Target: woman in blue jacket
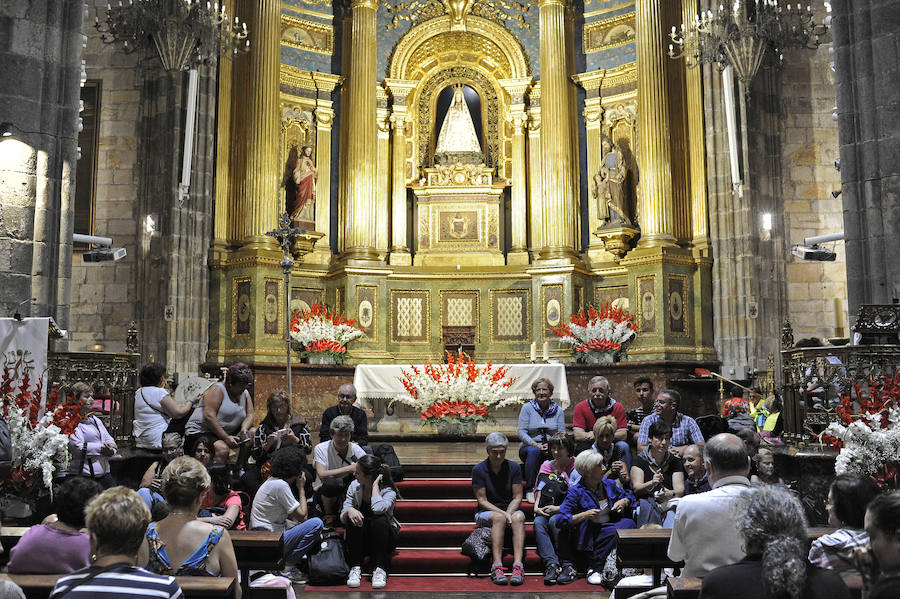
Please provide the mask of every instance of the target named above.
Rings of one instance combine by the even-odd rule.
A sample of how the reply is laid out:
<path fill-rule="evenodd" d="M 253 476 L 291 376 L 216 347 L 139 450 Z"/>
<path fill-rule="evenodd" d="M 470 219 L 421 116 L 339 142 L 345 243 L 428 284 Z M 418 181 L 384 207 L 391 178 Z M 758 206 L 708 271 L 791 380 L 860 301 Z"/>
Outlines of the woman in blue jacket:
<path fill-rule="evenodd" d="M 587 450 L 576 456 L 575 469 L 581 478 L 569 488 L 567 495 L 560 508 L 560 525 L 569 527 L 571 542 L 575 550 L 586 555 L 588 563 L 587 580 L 590 584 L 602 585 L 602 572 L 607 558 L 616 545 L 616 530 L 635 527 L 635 522 L 631 517 L 634 495 L 628 490 L 619 488 L 613 480 L 604 478 L 605 466 L 602 455 L 592 450 Z"/>

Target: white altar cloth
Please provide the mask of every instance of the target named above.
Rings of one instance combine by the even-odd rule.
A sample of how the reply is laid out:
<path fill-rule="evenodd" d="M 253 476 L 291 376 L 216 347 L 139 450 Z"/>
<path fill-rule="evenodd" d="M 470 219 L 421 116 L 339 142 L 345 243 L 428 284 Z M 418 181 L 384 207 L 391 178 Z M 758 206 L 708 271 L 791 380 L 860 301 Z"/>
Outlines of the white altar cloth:
<path fill-rule="evenodd" d="M 403 396 L 409 396 L 400 380 L 404 368 L 409 369 L 411 365 L 380 365 L 360 364 L 355 367 L 354 381 L 358 402 L 371 404 L 372 400 L 379 399 L 391 400 Z M 534 397 L 530 387 L 533 381 L 539 378 L 546 378 L 553 383 L 554 391 L 552 397 L 563 409 L 568 408 L 570 401 L 564 364 L 513 364 L 509 365 L 508 377 L 516 377 L 516 381 L 504 392 L 504 398 L 513 397 L 524 400 L 530 400 Z M 415 365 L 421 369 L 424 365 Z M 481 369 L 485 364 L 478 364 Z"/>

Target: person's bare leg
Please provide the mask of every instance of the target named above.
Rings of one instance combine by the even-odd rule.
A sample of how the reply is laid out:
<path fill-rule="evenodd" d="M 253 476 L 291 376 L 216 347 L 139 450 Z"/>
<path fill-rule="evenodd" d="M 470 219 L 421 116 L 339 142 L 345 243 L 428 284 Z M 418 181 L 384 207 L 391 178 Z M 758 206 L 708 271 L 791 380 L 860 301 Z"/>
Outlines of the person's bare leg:
<path fill-rule="evenodd" d="M 525 534 L 525 520 L 522 511 L 518 511 L 513 514 L 512 519 L 513 548 L 514 558 L 514 562 L 523 562 Z"/>
<path fill-rule="evenodd" d="M 491 537 L 492 543 L 492 552 L 493 564 L 502 563 L 502 554 L 505 531 L 507 523 L 506 516 L 497 512 L 491 512 L 492 533 Z"/>

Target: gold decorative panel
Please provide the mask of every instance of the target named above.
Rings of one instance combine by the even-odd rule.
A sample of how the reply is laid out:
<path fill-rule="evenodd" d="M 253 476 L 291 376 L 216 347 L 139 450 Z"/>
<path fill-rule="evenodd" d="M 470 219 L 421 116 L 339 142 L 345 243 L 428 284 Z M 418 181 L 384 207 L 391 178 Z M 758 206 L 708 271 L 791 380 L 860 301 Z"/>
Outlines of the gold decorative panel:
<path fill-rule="evenodd" d="M 500 289 L 490 291 L 491 317 L 490 326 L 492 342 L 524 342 L 530 339 L 530 291 L 526 289 Z"/>
<path fill-rule="evenodd" d="M 357 312 L 357 324 L 367 335 L 360 340 L 368 342 L 373 342 L 377 341 L 377 286 L 357 285 L 356 288 Z"/>
<path fill-rule="evenodd" d="M 637 277 L 638 320 L 640 324 L 640 330 L 644 333 L 655 333 L 657 329 L 656 324 L 656 306 L 655 283 L 655 275 Z"/>
<path fill-rule="evenodd" d="M 342 314 L 344 312 L 345 302 L 345 292 L 344 288 L 340 287 L 336 289 L 335 296 L 335 304 L 334 309 Z"/>
<path fill-rule="evenodd" d="M 542 339 L 556 339 L 556 335 L 553 333 L 552 328 L 557 326 L 562 322 L 563 316 L 563 284 L 550 284 L 541 286 L 541 303 L 543 314 Z"/>
<path fill-rule="evenodd" d="M 635 13 L 632 12 L 606 19 L 585 24 L 583 32 L 584 53 L 591 53 L 619 47 L 635 41 Z"/>
<path fill-rule="evenodd" d="M 279 291 L 280 285 L 280 281 L 276 279 L 266 279 L 264 285 L 264 332 L 266 335 L 279 336 L 280 325 L 282 320 L 281 308 L 282 302 Z"/>
<path fill-rule="evenodd" d="M 333 29 L 327 25 L 282 14 L 281 19 L 281 42 L 285 45 L 303 50 L 330 55 L 334 53 L 334 38 Z"/>
<path fill-rule="evenodd" d="M 249 335 L 252 315 L 253 313 L 251 299 L 251 281 L 249 277 L 244 278 L 237 278 L 233 280 L 232 295 L 232 330 L 234 335 Z"/>
<path fill-rule="evenodd" d="M 478 211 L 438 211 L 439 231 L 438 239 L 440 243 L 447 242 L 454 242 L 475 241 L 479 240 Z"/>
<path fill-rule="evenodd" d="M 290 305 L 291 313 L 300 312 L 309 310 L 312 305 L 316 303 L 324 303 L 324 291 L 320 289 L 302 288 L 292 287 Z"/>
<path fill-rule="evenodd" d="M 593 301 L 593 305 L 598 308 L 608 302 L 613 306 L 620 307 L 630 311 L 629 291 L 627 286 L 614 286 L 610 287 L 598 287 L 594 289 Z"/>
<path fill-rule="evenodd" d="M 477 291 L 450 291 L 442 290 L 440 294 L 441 300 L 441 327 L 461 327 L 468 326 L 475 327 L 477 337 L 478 325 L 480 320 L 479 309 L 479 295 Z"/>
<path fill-rule="evenodd" d="M 390 295 L 391 343 L 428 344 L 430 336 L 429 299 L 430 292 L 426 290 L 391 290 Z"/>
<path fill-rule="evenodd" d="M 688 280 L 686 275 L 669 275 L 667 282 L 668 292 L 667 302 L 669 330 L 672 335 L 676 337 L 689 337 L 689 331 L 688 326 L 689 320 L 685 314 L 686 306 L 690 306 L 688 295 Z"/>

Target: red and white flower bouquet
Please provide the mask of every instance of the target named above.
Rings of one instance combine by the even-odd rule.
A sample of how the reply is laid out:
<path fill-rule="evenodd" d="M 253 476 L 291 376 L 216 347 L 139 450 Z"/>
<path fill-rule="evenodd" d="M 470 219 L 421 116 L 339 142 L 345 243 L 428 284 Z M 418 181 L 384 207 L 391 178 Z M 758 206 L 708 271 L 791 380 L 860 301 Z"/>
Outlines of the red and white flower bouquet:
<path fill-rule="evenodd" d="M 322 303 L 315 303 L 307 310 L 293 314 L 290 324 L 290 335 L 292 340 L 304 347 L 300 355 L 309 357 L 311 363 L 324 363 L 323 357 L 337 363 L 342 363 L 346 355 L 346 347 L 349 342 L 363 335 L 365 332 L 355 326 L 356 322 L 352 319 L 347 319 L 344 315 L 332 310 Z"/>
<path fill-rule="evenodd" d="M 632 314 L 607 302 L 598 310 L 592 306 L 571 315 L 569 323 L 562 324 L 552 329 L 559 338 L 558 342 L 572 345 L 578 362 L 613 362 L 616 356 L 623 354 L 636 337 L 638 327 Z"/>

